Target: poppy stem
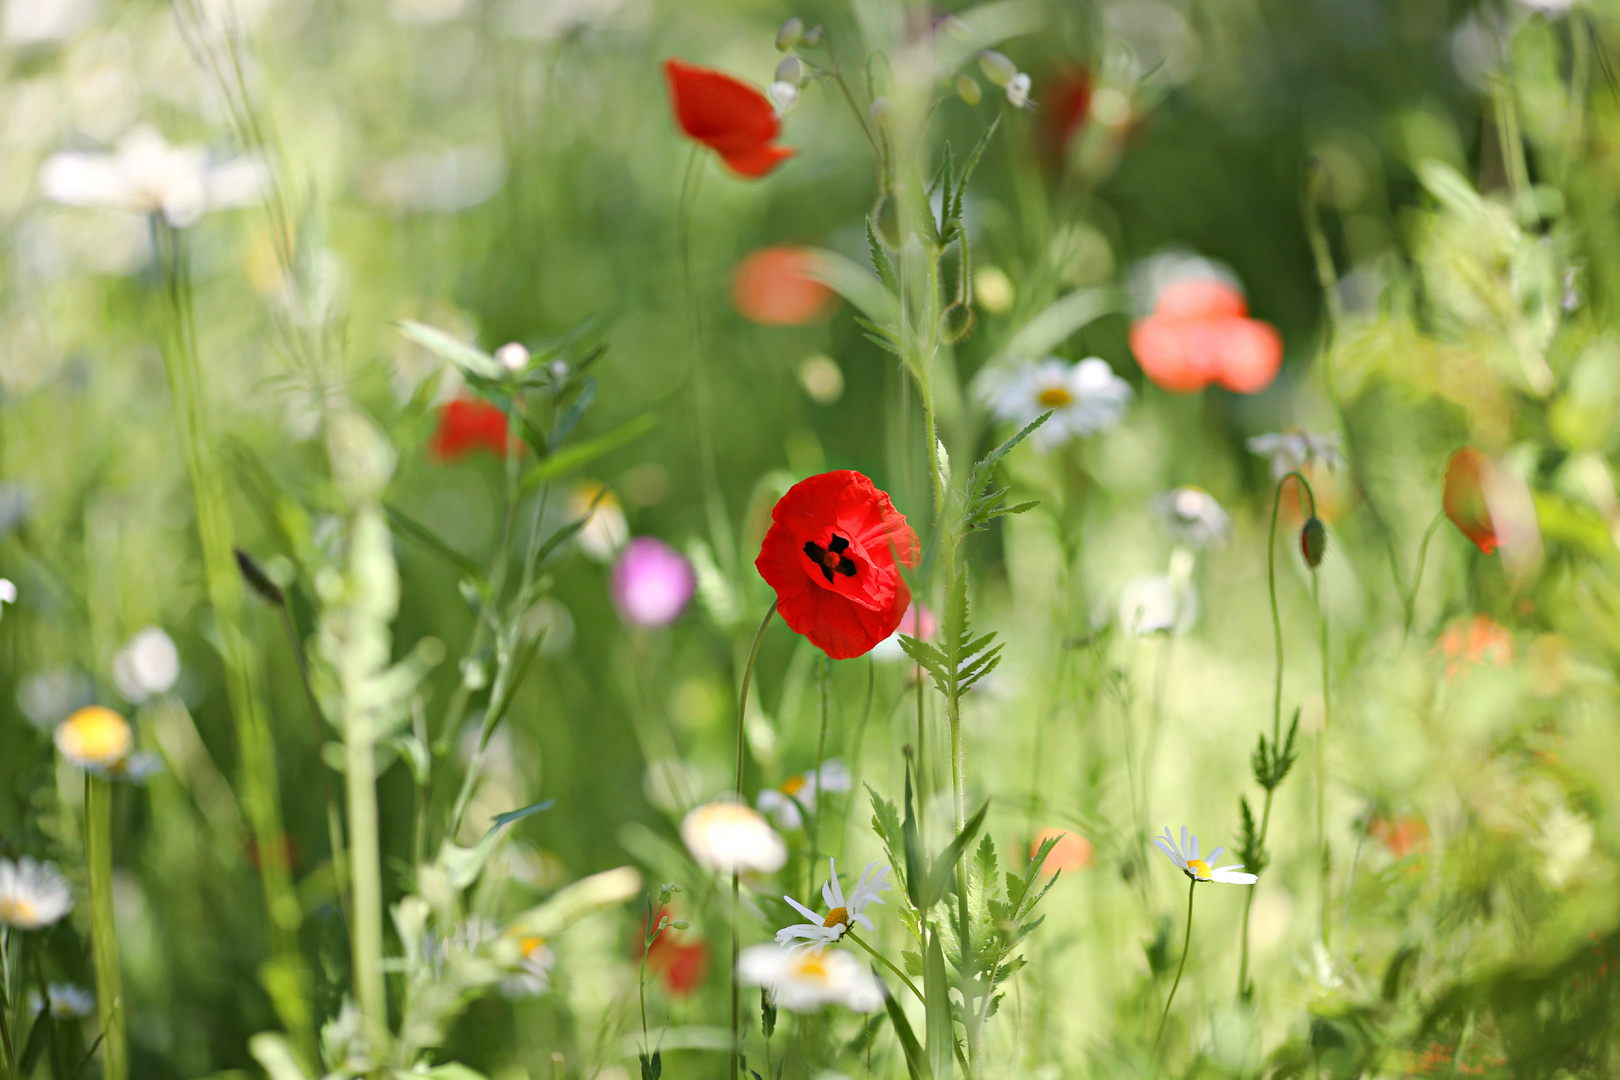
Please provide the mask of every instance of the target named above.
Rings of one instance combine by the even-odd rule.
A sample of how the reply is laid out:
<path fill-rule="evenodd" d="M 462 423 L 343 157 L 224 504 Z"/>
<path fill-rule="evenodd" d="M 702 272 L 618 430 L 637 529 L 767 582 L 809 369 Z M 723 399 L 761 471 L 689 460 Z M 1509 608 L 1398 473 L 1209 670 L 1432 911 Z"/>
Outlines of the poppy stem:
<path fill-rule="evenodd" d="M 829 709 L 829 672 L 831 660 L 823 653 L 819 660 L 820 728 L 811 791 L 815 801 L 811 815 L 808 850 L 806 888 L 807 893 L 814 895 L 813 883 L 818 855 L 819 824 L 825 796 L 821 775 L 824 761 Z"/>
<path fill-rule="evenodd" d="M 1193 903 L 1197 881 L 1196 877 L 1189 882 L 1187 922 L 1181 959 L 1159 1023 L 1149 1063 L 1150 1068 L 1156 1063 L 1167 1019 L 1184 971 L 1190 949 L 1190 942 L 1193 918 Z"/>
<path fill-rule="evenodd" d="M 1425 566 L 1427 550 L 1434 533 L 1445 518 L 1444 510 L 1437 512 L 1427 528 L 1421 541 L 1414 576 L 1409 593 L 1405 599 L 1403 634 L 1403 643 L 1409 635 L 1415 611 L 1415 603 Z"/>
<path fill-rule="evenodd" d="M 732 879 L 731 1029 L 731 1043 L 729 1080 L 736 1080 L 740 1066 L 741 1031 L 738 962 L 740 954 L 740 873 L 734 868 Z M 741 800 L 745 755 L 745 737 L 746 704 L 758 652 L 765 632 L 777 611 L 777 602 L 773 601 L 761 622 L 752 642 L 740 686 L 737 727 L 737 747 L 734 791 L 739 804 Z"/>
<path fill-rule="evenodd" d="M 1326 611 L 1321 600 L 1319 575 L 1312 570 L 1312 593 L 1318 616 L 1321 659 L 1321 675 L 1323 706 L 1322 723 L 1316 738 L 1316 845 L 1319 859 L 1319 886 L 1321 905 L 1321 935 L 1324 949 L 1329 942 L 1330 912 L 1331 860 L 1327 837 L 1326 806 L 1327 760 L 1326 745 L 1329 729 L 1330 705 L 1330 667 L 1329 630 Z"/>
<path fill-rule="evenodd" d="M 1307 479 L 1298 470 L 1285 473 L 1276 483 L 1268 537 L 1267 558 L 1269 599 L 1274 633 L 1275 667 L 1272 748 L 1275 753 L 1279 744 L 1283 667 L 1283 638 L 1276 590 L 1275 543 L 1282 493 L 1288 479 L 1293 478 L 1304 488 L 1308 501 L 1310 518 L 1316 517 L 1316 504 L 1313 491 Z M 1246 893 L 1240 943 L 1239 997 L 1247 996 L 1247 975 L 1249 948 L 1249 928 L 1255 889 L 1249 889 Z M 1268 830 L 1275 785 L 1268 785 L 1263 806 L 1262 819 L 1256 850 L 1263 853 Z"/>

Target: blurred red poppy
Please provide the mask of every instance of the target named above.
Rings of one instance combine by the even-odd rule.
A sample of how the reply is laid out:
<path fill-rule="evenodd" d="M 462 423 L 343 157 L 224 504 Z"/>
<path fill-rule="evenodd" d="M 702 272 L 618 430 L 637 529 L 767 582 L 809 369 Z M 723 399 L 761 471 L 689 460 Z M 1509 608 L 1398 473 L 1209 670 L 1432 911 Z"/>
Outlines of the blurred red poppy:
<path fill-rule="evenodd" d="M 916 566 L 919 555 L 918 538 L 886 494 L 858 471 L 840 470 L 811 477 L 795 485 L 774 505 L 771 524 L 755 566 L 778 595 L 778 610 L 788 625 L 836 660 L 864 655 L 898 628 L 910 602 L 910 591 L 899 570 Z"/>
<path fill-rule="evenodd" d="M 1047 828 L 1040 831 L 1031 843 L 1030 852 L 1032 858 L 1042 844 L 1049 839 L 1057 838 L 1042 868 L 1042 875 L 1047 878 L 1060 871 L 1072 873 L 1090 866 L 1093 859 L 1093 846 L 1089 840 L 1075 831 L 1052 828 Z"/>
<path fill-rule="evenodd" d="M 1493 466 L 1484 454 L 1470 446 L 1454 452 L 1446 470 L 1443 497 L 1443 508 L 1446 515 L 1459 530 L 1486 555 L 1496 552 L 1499 540 L 1486 499 L 1484 486 Z"/>
<path fill-rule="evenodd" d="M 1495 666 L 1502 666 L 1510 662 L 1514 655 L 1514 642 L 1511 632 L 1487 615 L 1477 614 L 1471 617 L 1457 619 L 1444 630 L 1437 641 L 1433 651 L 1442 654 L 1447 660 L 1447 680 L 1453 679 L 1467 667 L 1488 662 Z"/>
<path fill-rule="evenodd" d="M 1377 815 L 1370 821 L 1368 829 L 1370 835 L 1384 845 L 1396 858 L 1403 858 L 1407 855 L 1427 848 L 1430 835 L 1429 830 L 1422 818 L 1410 817 L 1391 818 Z"/>
<path fill-rule="evenodd" d="M 780 132 L 780 120 L 767 96 L 732 76 L 670 59 L 663 64 L 677 121 L 686 135 L 716 151 L 731 170 L 747 178 L 762 178 L 795 152 L 791 149 L 773 145 Z"/>
<path fill-rule="evenodd" d="M 1233 392 L 1253 394 L 1268 387 L 1280 369 L 1283 349 L 1280 336 L 1271 324 L 1247 317 L 1248 309 L 1240 289 L 1215 279 L 1194 279 L 1175 283 L 1162 290 L 1152 314 L 1136 322 L 1131 328 L 1131 346 L 1146 376 L 1163 389 L 1176 393 L 1191 393 L 1217 381 Z"/>
<path fill-rule="evenodd" d="M 509 445 L 507 417 L 500 408 L 479 399 L 463 398 L 445 403 L 440 409 L 438 426 L 430 443 L 430 452 L 442 461 L 454 461 L 480 449 L 504 457 Z"/>
<path fill-rule="evenodd" d="M 685 996 L 696 990 L 706 971 L 709 953 L 708 946 L 700 939 L 688 941 L 686 932 L 665 928 L 647 951 L 647 966 L 658 974 L 667 992 L 676 996 Z M 671 908 L 665 907 L 657 914 L 660 918 L 667 916 L 673 921 L 676 917 Z M 647 929 L 644 923 L 643 935 Z"/>
<path fill-rule="evenodd" d="M 1054 77 L 1038 96 L 1044 107 L 1039 114 L 1046 151 L 1056 164 L 1061 164 L 1073 139 L 1086 124 L 1090 107 L 1093 84 L 1091 72 L 1081 68 L 1064 72 Z"/>
<path fill-rule="evenodd" d="M 804 325 L 821 321 L 830 313 L 836 301 L 836 294 L 812 274 L 813 258 L 809 252 L 800 248 L 782 246 L 763 249 L 750 255 L 739 264 L 733 280 L 733 300 L 739 312 L 755 323 L 771 325 Z"/>

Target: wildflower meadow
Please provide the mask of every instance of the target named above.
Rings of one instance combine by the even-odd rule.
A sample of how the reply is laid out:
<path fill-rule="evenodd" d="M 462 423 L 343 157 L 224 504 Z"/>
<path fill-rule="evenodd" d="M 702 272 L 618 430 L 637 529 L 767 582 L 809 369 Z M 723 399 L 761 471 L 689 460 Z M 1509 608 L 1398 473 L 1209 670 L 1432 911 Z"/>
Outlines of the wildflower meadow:
<path fill-rule="evenodd" d="M 0 1080 L 985 1080 L 1479 1077 L 1551 1080 L 1620 1077 L 1620 2 L 1579 0 L 0 0 Z"/>

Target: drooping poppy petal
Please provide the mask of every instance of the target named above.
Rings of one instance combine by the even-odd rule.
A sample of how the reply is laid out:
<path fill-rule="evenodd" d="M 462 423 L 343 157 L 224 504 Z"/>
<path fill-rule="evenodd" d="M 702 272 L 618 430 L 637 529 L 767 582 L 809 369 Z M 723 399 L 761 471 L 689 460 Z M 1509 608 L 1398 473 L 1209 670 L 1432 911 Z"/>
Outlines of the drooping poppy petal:
<path fill-rule="evenodd" d="M 756 252 L 745 259 L 738 267 L 733 280 L 733 300 L 739 312 L 754 322 L 769 325 L 804 325 L 820 321 L 830 312 L 836 297 L 832 290 L 811 274 L 812 259 L 805 250 L 792 247 L 771 247 Z"/>
<path fill-rule="evenodd" d="M 731 76 L 671 59 L 663 64 L 677 122 L 687 136 L 716 151 L 733 171 L 750 178 L 763 177 L 794 152 L 790 149 L 772 145 L 780 132 L 780 123 L 772 103 L 762 92 Z"/>
<path fill-rule="evenodd" d="M 1234 392 L 1248 394 L 1259 393 L 1272 383 L 1281 367 L 1283 348 L 1280 336 L 1274 327 L 1262 321 L 1245 318 L 1225 318 L 1204 323 L 1219 337 L 1215 349 L 1218 372 L 1216 376 L 1221 385 Z"/>
<path fill-rule="evenodd" d="M 1484 454 L 1472 447 L 1464 447 L 1453 454 L 1446 470 L 1443 497 L 1443 508 L 1446 515 L 1458 529 L 1485 554 L 1493 554 L 1497 549 L 1499 538 L 1486 500 L 1485 479 L 1493 467 Z"/>
<path fill-rule="evenodd" d="M 835 660 L 862 656 L 898 628 L 911 599 L 899 567 L 915 567 L 919 556 L 918 538 L 888 497 L 860 472 L 840 470 L 811 477 L 793 486 L 772 509 L 772 525 L 763 542 L 755 567 L 778 594 L 778 610 L 791 628 L 804 636 Z"/>
<path fill-rule="evenodd" d="M 500 408 L 482 400 L 468 398 L 449 401 L 440 408 L 438 425 L 429 447 L 433 456 L 443 461 L 454 461 L 480 449 L 502 457 L 511 446 L 506 415 Z"/>

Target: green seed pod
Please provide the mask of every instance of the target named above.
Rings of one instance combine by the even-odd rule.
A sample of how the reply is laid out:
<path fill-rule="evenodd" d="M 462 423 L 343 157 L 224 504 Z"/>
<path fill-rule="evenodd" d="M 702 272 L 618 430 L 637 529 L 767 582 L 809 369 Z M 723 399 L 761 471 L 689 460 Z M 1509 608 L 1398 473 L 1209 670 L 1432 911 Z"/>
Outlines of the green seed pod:
<path fill-rule="evenodd" d="M 986 50 L 980 51 L 979 58 L 980 68 L 989 81 L 999 87 L 1005 87 L 1019 73 L 1016 65 L 1004 54 L 994 50 Z"/>
<path fill-rule="evenodd" d="M 1300 535 L 1300 544 L 1302 556 L 1310 569 L 1314 570 L 1319 567 L 1326 552 L 1327 538 L 1325 527 L 1320 519 L 1312 515 L 1303 525 Z"/>
<path fill-rule="evenodd" d="M 960 301 L 954 301 L 942 311 L 942 335 L 949 344 L 956 344 L 962 341 L 972 332 L 975 322 L 975 316 L 972 307 Z"/>
<path fill-rule="evenodd" d="M 824 27 L 817 25 L 805 31 L 799 43 L 805 48 L 815 48 L 820 42 L 824 32 Z"/>
<path fill-rule="evenodd" d="M 882 241 L 892 249 L 899 249 L 903 241 L 903 233 L 901 225 L 898 201 L 893 192 L 882 196 L 872 211 L 872 219 L 875 230 Z"/>
<path fill-rule="evenodd" d="M 982 91 L 978 82 L 970 76 L 963 74 L 958 74 L 955 81 L 955 88 L 958 95 L 964 102 L 971 106 L 976 106 L 982 99 Z"/>
<path fill-rule="evenodd" d="M 775 46 L 778 51 L 787 52 L 800 42 L 804 35 L 804 23 L 799 17 L 791 17 L 781 25 L 775 39 Z"/>

